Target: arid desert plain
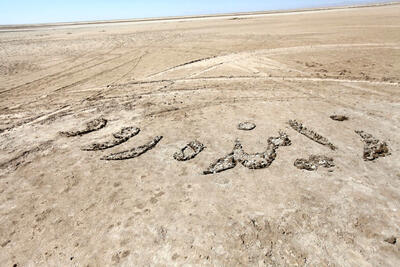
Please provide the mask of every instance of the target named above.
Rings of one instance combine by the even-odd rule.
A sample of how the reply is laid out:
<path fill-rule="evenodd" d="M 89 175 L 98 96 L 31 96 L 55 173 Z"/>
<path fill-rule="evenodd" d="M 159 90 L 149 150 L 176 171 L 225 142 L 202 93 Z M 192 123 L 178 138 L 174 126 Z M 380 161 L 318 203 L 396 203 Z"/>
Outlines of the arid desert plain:
<path fill-rule="evenodd" d="M 272 14 L 153 21 L 0 28 L 0 266 L 361 266 L 400 266 L 400 4 L 379 6 Z"/>

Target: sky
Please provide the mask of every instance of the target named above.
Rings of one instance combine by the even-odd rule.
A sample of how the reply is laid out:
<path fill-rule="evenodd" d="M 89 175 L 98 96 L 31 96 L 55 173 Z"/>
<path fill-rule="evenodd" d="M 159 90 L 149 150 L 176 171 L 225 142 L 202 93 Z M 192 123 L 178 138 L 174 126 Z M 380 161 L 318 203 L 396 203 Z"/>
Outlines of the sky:
<path fill-rule="evenodd" d="M 186 0 L 99 0 L 0 0 L 0 24 L 28 24 L 35 23 L 66 22 L 100 20 L 125 19 L 137 18 L 190 15 L 209 14 L 254 11 L 262 11 L 317 7 L 378 2 L 387 2 L 387 0 L 354 0 L 350 1 L 340 0 L 281 0 L 277 1 L 257 0 L 198 0 L 194 1 Z"/>

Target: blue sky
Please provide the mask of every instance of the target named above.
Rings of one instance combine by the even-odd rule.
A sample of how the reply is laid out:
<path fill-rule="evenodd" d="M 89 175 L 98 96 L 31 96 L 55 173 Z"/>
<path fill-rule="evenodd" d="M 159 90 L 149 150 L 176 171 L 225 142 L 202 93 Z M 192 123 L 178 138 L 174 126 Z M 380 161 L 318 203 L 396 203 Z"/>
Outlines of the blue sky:
<path fill-rule="evenodd" d="M 197 0 L 195 1 L 185 0 L 87 0 L 0 0 L 0 24 L 46 23 L 47 22 L 61 22 L 97 20 L 122 19 L 167 16 L 174 16 L 204 14 L 224 13 L 248 11 L 276 10 L 283 9 L 301 8 L 321 6 L 327 6 L 376 2 L 387 2 L 384 0 L 352 0 L 354 1 L 334 0 L 285 0 L 273 1 L 251 0 Z"/>

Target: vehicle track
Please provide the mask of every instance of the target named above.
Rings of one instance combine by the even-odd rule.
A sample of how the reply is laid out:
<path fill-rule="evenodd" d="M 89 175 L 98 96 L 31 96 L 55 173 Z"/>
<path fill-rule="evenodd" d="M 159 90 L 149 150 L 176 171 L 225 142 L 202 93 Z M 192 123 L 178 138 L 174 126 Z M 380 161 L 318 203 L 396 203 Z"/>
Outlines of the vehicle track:
<path fill-rule="evenodd" d="M 246 52 L 241 52 L 220 56 L 213 56 L 189 61 L 182 64 L 177 65 L 160 72 L 147 76 L 146 80 L 147 79 L 151 79 L 170 72 L 186 68 L 195 65 L 202 66 L 198 64 L 208 63 L 211 65 L 215 65 L 219 63 L 230 63 L 235 62 L 239 60 L 248 60 L 249 58 L 256 57 L 256 58 L 261 54 L 265 56 L 270 55 L 284 54 L 290 52 L 304 52 L 309 50 L 314 51 L 330 49 L 349 48 L 393 48 L 398 49 L 400 44 L 394 43 L 381 44 L 373 43 L 365 43 L 363 44 L 325 44 L 309 46 L 299 46 L 284 48 L 262 49 L 254 51 Z M 302 71 L 296 70 L 294 71 L 302 73 L 300 72 Z"/>
<path fill-rule="evenodd" d="M 24 87 L 28 86 L 35 85 L 35 83 L 39 83 L 35 86 L 39 86 L 43 83 L 47 83 L 73 74 L 84 71 L 81 69 L 70 72 L 67 71 L 73 70 L 77 68 L 79 68 L 86 64 L 93 62 L 102 57 L 107 56 L 107 54 L 103 55 L 101 55 L 91 59 L 85 62 L 68 68 L 62 71 L 42 77 L 32 81 L 4 90 L 0 92 L 0 95 L 5 93 L 19 89 L 24 89 Z M 115 57 L 114 57 L 89 66 L 83 69 L 90 69 L 118 58 L 120 58 L 124 55 L 120 55 Z"/>

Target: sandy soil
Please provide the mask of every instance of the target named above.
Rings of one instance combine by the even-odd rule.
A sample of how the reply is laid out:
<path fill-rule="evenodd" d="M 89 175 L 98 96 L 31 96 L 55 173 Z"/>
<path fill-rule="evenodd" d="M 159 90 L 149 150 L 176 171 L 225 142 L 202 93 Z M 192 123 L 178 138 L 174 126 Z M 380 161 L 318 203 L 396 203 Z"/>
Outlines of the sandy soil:
<path fill-rule="evenodd" d="M 243 18 L 224 18 L 207 20 L 108 25 L 73 28 L 31 29 L 0 32 L 0 266 L 141 266 L 146 265 L 289 266 L 400 266 L 400 155 L 400 5 L 367 8 Z M 252 130 L 238 130 L 240 122 L 251 122 L 257 126 Z M 279 130 L 288 135 L 291 144 L 282 145 Z M 331 119 L 331 115 L 346 115 L 348 120 L 339 121 Z"/>

